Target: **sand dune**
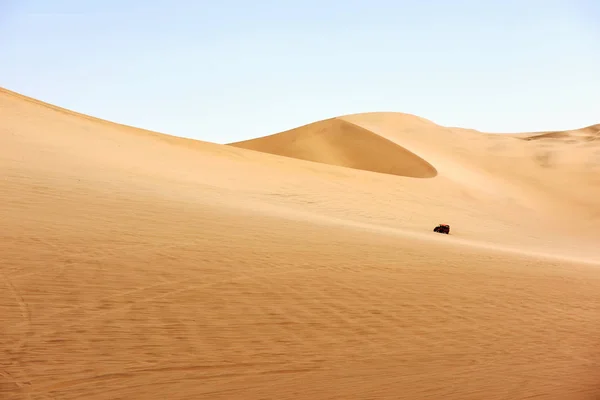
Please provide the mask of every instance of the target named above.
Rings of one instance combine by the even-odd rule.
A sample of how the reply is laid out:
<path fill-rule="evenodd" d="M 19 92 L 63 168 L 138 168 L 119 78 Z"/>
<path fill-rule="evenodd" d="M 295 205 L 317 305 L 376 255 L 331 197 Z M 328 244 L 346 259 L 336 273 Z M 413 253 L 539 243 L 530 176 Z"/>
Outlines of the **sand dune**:
<path fill-rule="evenodd" d="M 342 116 L 262 138 L 224 145 L 174 137 L 89 117 L 2 89 L 0 93 L 0 218 L 2 224 L 0 252 L 0 399 L 21 399 L 596 399 L 600 394 L 600 251 L 596 234 L 600 215 L 600 180 L 597 141 L 586 139 L 570 144 L 570 138 L 593 137 L 592 127 L 538 138 L 545 133 L 499 135 L 441 126 L 422 118 L 400 113 L 370 113 Z M 439 221 L 451 224 L 451 236 L 436 234 L 431 231 Z"/>
<path fill-rule="evenodd" d="M 540 216 L 565 217 L 567 221 L 575 214 L 593 229 L 600 221 L 598 202 L 600 195 L 600 151 L 589 138 L 597 137 L 596 126 L 562 132 L 509 135 L 488 134 L 472 130 L 442 127 L 426 119 L 403 113 L 363 113 L 321 121 L 273 135 L 230 144 L 232 146 L 306 160 L 367 170 L 414 177 L 440 177 L 434 181 L 438 187 L 443 187 L 448 196 L 455 196 L 456 190 L 478 197 L 483 201 L 501 204 L 520 204 Z M 522 143 L 545 135 L 562 136 L 587 141 L 584 145 L 576 148 L 563 146 L 571 140 L 552 143 Z M 568 214 L 562 213 L 567 208 Z"/>
<path fill-rule="evenodd" d="M 267 137 L 232 143 L 232 146 L 306 160 L 382 173 L 411 177 L 426 178 L 434 177 L 437 173 L 433 166 L 418 156 L 408 151 L 399 145 L 356 125 L 340 119 L 333 118 L 328 120 L 318 122 Z"/>
<path fill-rule="evenodd" d="M 526 141 L 554 139 L 564 139 L 563 142 L 568 143 L 588 142 L 595 141 L 600 141 L 600 124 L 594 125 L 579 129 L 564 131 L 541 132 L 535 133 L 527 133 L 513 134 L 512 136 Z"/>

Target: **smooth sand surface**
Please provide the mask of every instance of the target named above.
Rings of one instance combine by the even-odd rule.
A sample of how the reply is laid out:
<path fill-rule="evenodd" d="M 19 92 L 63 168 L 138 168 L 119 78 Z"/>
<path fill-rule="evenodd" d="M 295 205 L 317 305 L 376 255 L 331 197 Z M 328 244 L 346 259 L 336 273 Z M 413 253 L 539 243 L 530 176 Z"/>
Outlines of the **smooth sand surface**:
<path fill-rule="evenodd" d="M 598 126 L 565 132 L 498 135 L 441 126 L 420 117 L 398 113 L 364 113 L 320 121 L 272 136 L 226 145 L 183 139 L 107 122 L 62 109 L 0 89 L 0 399 L 499 399 L 600 399 L 600 145 Z M 431 232 L 438 222 L 451 224 L 450 236 Z"/>

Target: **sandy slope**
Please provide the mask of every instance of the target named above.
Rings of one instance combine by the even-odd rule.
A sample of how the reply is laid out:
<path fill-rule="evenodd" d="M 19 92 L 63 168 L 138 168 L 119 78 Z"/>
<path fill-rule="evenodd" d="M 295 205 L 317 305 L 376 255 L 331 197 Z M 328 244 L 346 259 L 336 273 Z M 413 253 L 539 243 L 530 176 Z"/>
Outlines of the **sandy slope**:
<path fill-rule="evenodd" d="M 2 90 L 0 94 L 0 233 L 0 399 L 482 399 L 596 399 L 600 392 L 600 252 L 594 232 L 599 214 L 598 148 L 593 140 L 570 143 L 559 135 L 551 142 L 444 127 L 411 115 L 375 113 L 346 116 L 261 140 L 245 142 L 244 148 L 180 139 L 78 115 Z M 431 230 L 438 221 L 452 224 L 451 236 L 434 235 Z"/>

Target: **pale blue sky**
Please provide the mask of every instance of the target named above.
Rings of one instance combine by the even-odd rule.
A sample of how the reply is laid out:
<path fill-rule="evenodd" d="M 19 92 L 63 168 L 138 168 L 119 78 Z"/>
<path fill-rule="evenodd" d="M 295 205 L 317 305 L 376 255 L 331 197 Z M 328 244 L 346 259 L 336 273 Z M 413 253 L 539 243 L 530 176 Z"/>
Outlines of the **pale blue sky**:
<path fill-rule="evenodd" d="M 0 86 L 64 107 L 106 119 L 181 136 L 222 143 L 266 135 L 333 116 L 366 111 L 396 111 L 416 114 L 441 124 L 497 132 L 527 131 L 575 128 L 600 123 L 600 2 L 593 0 L 421 0 L 318 0 L 223 0 L 219 1 L 187 0 L 0 0 Z"/>

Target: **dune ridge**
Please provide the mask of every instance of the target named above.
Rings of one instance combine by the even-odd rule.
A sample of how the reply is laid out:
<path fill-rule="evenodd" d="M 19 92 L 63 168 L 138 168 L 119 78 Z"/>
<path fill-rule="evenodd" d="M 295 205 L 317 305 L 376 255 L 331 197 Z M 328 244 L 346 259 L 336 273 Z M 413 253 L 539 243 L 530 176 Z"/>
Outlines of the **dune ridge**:
<path fill-rule="evenodd" d="M 88 117 L 0 89 L 0 399 L 5 400 L 46 399 L 295 399 L 564 399 L 591 400 L 600 395 L 600 289 L 597 232 L 600 181 L 593 140 L 573 145 L 560 141 L 532 140 L 441 126 L 422 118 L 400 113 L 367 113 L 342 116 L 266 137 L 225 145 L 180 138 Z M 438 222 L 451 224 L 449 236 L 431 232 Z"/>

